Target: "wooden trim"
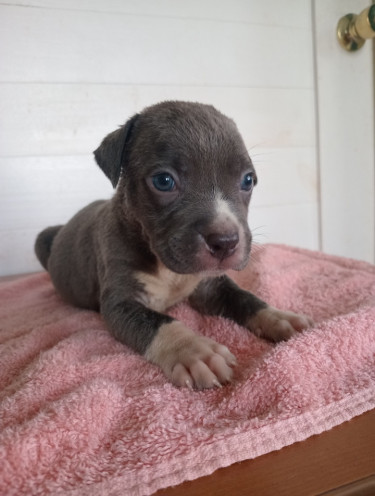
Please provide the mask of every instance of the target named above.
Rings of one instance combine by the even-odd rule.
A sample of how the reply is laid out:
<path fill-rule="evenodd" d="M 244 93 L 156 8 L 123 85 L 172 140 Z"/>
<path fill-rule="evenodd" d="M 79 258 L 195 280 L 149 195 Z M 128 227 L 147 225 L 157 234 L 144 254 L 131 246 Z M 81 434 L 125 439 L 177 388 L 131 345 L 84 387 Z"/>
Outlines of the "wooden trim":
<path fill-rule="evenodd" d="M 375 496 L 375 476 L 371 476 L 367 478 L 360 480 L 348 485 L 346 485 L 320 495 L 321 496 Z"/>
<path fill-rule="evenodd" d="M 211 475 L 157 492 L 155 496 L 206 496 L 210 495 L 221 496 L 240 496 L 244 495 L 265 496 L 314 496 L 326 494 L 334 489 L 338 491 L 350 490 L 342 487 L 355 482 L 360 489 L 362 481 L 369 479 L 368 485 L 372 483 L 372 479 L 375 475 L 375 409 L 318 436 L 314 436 L 303 442 L 294 444 L 279 451 L 273 452 L 255 459 L 235 464 L 229 467 L 218 470 Z M 332 496 L 360 496 L 375 495 L 375 490 L 368 493 L 333 492 Z"/>

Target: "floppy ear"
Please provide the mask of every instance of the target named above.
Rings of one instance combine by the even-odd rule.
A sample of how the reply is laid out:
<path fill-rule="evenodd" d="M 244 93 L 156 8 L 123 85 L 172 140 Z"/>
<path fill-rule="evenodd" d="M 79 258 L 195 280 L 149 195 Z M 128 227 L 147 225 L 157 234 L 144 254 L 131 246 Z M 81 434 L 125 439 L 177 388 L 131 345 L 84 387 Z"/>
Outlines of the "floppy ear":
<path fill-rule="evenodd" d="M 117 186 L 121 173 L 126 161 L 126 155 L 128 151 L 128 146 L 131 138 L 134 125 L 140 114 L 136 114 L 117 130 L 111 133 L 105 137 L 100 145 L 94 152 L 95 160 L 106 175 L 110 180 L 114 188 Z"/>

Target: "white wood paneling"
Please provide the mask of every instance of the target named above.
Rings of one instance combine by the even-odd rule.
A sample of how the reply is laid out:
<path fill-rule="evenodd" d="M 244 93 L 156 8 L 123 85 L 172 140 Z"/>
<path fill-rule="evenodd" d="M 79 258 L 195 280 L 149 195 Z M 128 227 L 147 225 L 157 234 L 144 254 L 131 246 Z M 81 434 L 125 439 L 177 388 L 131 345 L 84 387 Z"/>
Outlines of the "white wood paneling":
<path fill-rule="evenodd" d="M 268 0 L 264 3 L 257 0 L 232 0 L 228 1 L 208 0 L 192 0 L 186 1 L 164 0 L 109 0 L 9 0 L 0 2 L 0 4 L 33 7 L 41 7 L 49 9 L 90 11 L 95 12 L 116 13 L 157 17 L 206 19 L 230 22 L 244 22 L 254 24 L 262 24 L 268 26 L 290 26 L 311 29 L 310 16 L 310 6 L 309 2 L 298 0 L 289 0 L 283 4 L 281 9 L 279 0 Z"/>
<path fill-rule="evenodd" d="M 1 184 L 7 185 L 0 198 L 0 211 L 8 213 L 1 220 L 1 228 L 5 230 L 13 230 L 15 225 L 21 229 L 31 228 L 38 229 L 42 228 L 49 224 L 64 223 L 80 208 L 86 204 L 97 199 L 111 197 L 113 189 L 109 181 L 96 164 L 92 156 L 66 156 L 62 159 L 58 157 L 42 157 L 0 158 L 0 172 Z"/>
<path fill-rule="evenodd" d="M 172 99 L 198 101 L 213 104 L 236 121 L 248 147 L 311 147 L 315 145 L 314 122 L 314 94 L 312 89 L 212 87 L 167 86 L 88 85 L 82 84 L 73 85 L 13 84 L 0 85 L 3 97 L 0 101 L 0 152 L 2 156 L 72 154 L 88 153 L 96 148 L 104 136 L 124 122 L 135 113 L 145 107 L 161 100 Z"/>
<path fill-rule="evenodd" d="M 37 231 L 34 229 L 15 229 L 5 231 L 0 230 L 2 238 L 0 246 L 0 263 L 1 275 L 23 274 L 24 273 L 40 271 L 41 267 L 36 258 L 33 248 Z"/>
<path fill-rule="evenodd" d="M 0 5 L 0 275 L 39 269 L 39 265 L 33 253 L 33 244 L 37 232 L 48 225 L 63 223 L 82 206 L 97 198 L 108 198 L 113 193 L 110 183 L 93 161 L 92 153 L 105 135 L 146 106 L 162 100 L 176 99 L 211 103 L 236 121 L 256 166 L 260 180 L 255 192 L 249 219 L 257 242 L 276 241 L 318 249 L 318 215 L 311 15 L 309 0 L 287 0 L 281 9 L 278 1 L 238 0 L 192 0 L 188 3 L 169 0 L 10 0 Z"/>
<path fill-rule="evenodd" d="M 348 53 L 339 46 L 335 36 L 335 28 L 339 18 L 351 12 L 359 14 L 370 3 L 366 0 L 334 0 L 330 2 L 315 0 L 315 4 L 318 100 L 321 184 L 322 238 L 322 247 L 326 252 L 375 262 L 375 168 L 374 145 L 374 114 L 373 45 L 369 42 L 358 52 Z"/>
<path fill-rule="evenodd" d="M 285 205 L 257 207 L 250 207 L 249 220 L 253 235 L 254 242 L 259 244 L 273 242 L 296 246 L 316 247 L 316 233 L 319 223 L 318 212 L 315 203 L 304 203 L 296 205 Z"/>
<path fill-rule="evenodd" d="M 253 207 L 272 207 L 276 205 L 291 206 L 295 206 L 309 204 L 316 206 L 318 201 L 317 194 L 318 187 L 316 169 L 316 155 L 314 147 L 306 148 L 288 148 L 262 149 L 256 147 L 249 151 L 254 164 L 259 178 L 259 182 L 253 193 L 252 204 Z M 316 232 L 313 228 L 312 231 L 315 237 Z M 277 214 L 274 218 L 278 218 Z"/>
<path fill-rule="evenodd" d="M 88 82 L 142 84 L 166 84 L 213 85 L 258 86 L 312 87 L 312 63 L 298 47 L 309 43 L 309 31 L 293 27 L 252 25 L 250 30 L 248 23 L 232 23 L 217 21 L 144 16 L 132 16 L 101 12 L 60 10 L 36 9 L 0 5 L 1 30 L 0 35 L 0 81 L 75 82 Z M 295 41 L 290 43 L 291 35 Z M 56 30 L 61 34 L 57 37 Z"/>

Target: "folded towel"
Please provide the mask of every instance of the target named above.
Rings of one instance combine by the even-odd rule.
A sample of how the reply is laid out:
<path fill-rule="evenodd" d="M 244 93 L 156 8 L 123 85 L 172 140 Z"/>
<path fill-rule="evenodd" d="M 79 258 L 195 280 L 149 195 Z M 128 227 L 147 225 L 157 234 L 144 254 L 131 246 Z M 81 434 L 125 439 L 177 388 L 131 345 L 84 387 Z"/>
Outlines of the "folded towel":
<path fill-rule="evenodd" d="M 55 292 L 47 274 L 41 273 L 0 285 L 0 495 L 148 495 L 161 488 L 209 474 L 215 470 L 241 460 L 253 458 L 320 433 L 375 407 L 375 267 L 365 263 L 278 245 L 265 245 L 256 249 L 249 267 L 244 272 L 230 274 L 241 285 L 277 307 L 311 315 L 317 325 L 287 342 L 275 345 L 259 339 L 231 321 L 221 318 L 202 316 L 183 303 L 171 310 L 171 314 L 199 332 L 227 345 L 239 360 L 233 384 L 218 389 L 199 392 L 176 388 L 169 384 L 159 369 L 112 338 L 100 316 L 94 312 L 77 309 L 65 304 Z"/>

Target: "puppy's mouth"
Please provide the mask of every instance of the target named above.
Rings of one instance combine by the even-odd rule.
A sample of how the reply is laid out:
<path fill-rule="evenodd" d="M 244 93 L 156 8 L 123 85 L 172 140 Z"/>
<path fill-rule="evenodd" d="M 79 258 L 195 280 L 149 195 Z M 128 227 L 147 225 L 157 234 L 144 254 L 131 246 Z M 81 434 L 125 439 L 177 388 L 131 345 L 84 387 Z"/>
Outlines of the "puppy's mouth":
<path fill-rule="evenodd" d="M 198 263 L 203 269 L 205 271 L 222 271 L 231 269 L 234 270 L 240 270 L 245 267 L 249 257 L 249 252 L 250 246 L 247 250 L 242 238 L 240 238 L 237 232 L 231 233 L 217 233 L 211 234 L 205 238 L 201 239 L 200 246 L 197 253 L 196 259 Z"/>
<path fill-rule="evenodd" d="M 247 238 L 244 234 L 235 231 L 231 232 L 214 233 L 204 236 L 199 233 L 195 236 L 194 241 L 190 242 L 172 236 L 169 240 L 167 249 L 159 251 L 159 257 L 164 264 L 171 270 L 177 273 L 184 274 L 188 274 L 205 272 L 210 273 L 219 273 L 228 270 L 242 270 L 246 265 L 249 259 L 251 240 L 251 234 Z"/>

